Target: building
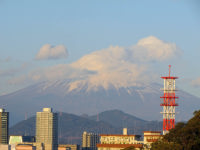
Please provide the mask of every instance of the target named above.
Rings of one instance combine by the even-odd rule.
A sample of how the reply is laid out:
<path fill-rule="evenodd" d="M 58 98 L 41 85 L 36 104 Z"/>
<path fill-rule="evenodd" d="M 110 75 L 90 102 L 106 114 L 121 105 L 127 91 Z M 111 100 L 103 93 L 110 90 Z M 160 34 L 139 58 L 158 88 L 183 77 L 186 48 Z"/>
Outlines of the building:
<path fill-rule="evenodd" d="M 19 143 L 15 145 L 11 145 L 11 150 L 44 150 L 44 147 L 42 143 L 30 142 L 21 142 L 23 143 Z"/>
<path fill-rule="evenodd" d="M 130 147 L 132 146 L 136 148 L 136 150 L 145 149 L 143 150 L 148 150 L 150 149 L 151 143 L 157 141 L 161 136 L 161 132 L 153 131 L 144 131 L 144 140 L 141 140 L 141 136 L 137 135 L 133 135 L 127 134 L 127 128 L 124 128 L 123 130 L 123 134 L 100 134 L 100 144 L 97 144 L 98 150 L 119 150 Z"/>
<path fill-rule="evenodd" d="M 0 144 L 8 144 L 9 130 L 9 113 L 4 111 L 6 110 L 1 108 L 0 111 Z"/>
<path fill-rule="evenodd" d="M 144 144 L 146 148 L 146 149 L 150 149 L 151 148 L 151 144 L 154 142 L 156 142 L 159 138 L 163 137 L 162 136 L 160 131 L 144 131 Z"/>
<path fill-rule="evenodd" d="M 57 150 L 58 148 L 58 117 L 57 113 L 53 113 L 52 110 L 52 108 L 43 108 L 43 112 L 37 112 L 36 119 L 36 143 L 39 145 L 43 144 L 44 148 L 44 150 Z"/>
<path fill-rule="evenodd" d="M 121 150 L 121 149 L 133 146 L 137 149 L 141 149 L 143 146 L 143 141 L 140 141 L 140 137 L 142 136 L 136 135 L 129 135 L 127 132 L 127 128 L 124 128 L 123 130 L 123 134 L 100 134 L 100 144 L 97 144 L 98 150 Z"/>
<path fill-rule="evenodd" d="M 16 150 L 16 146 L 19 144 L 26 143 L 34 143 L 35 141 L 35 137 L 33 136 L 19 136 L 11 135 L 9 139 L 9 145 L 11 145 L 11 150 Z"/>
<path fill-rule="evenodd" d="M 99 139 L 100 139 L 98 134 L 92 133 L 88 133 L 85 131 L 84 130 L 82 137 L 82 150 L 97 150 L 96 144 L 99 143 Z"/>
<path fill-rule="evenodd" d="M 25 136 L 15 135 L 11 135 L 9 139 L 9 143 L 10 145 L 13 144 L 25 142 L 35 142 L 35 136 Z"/>
<path fill-rule="evenodd" d="M 64 145 L 60 145 L 58 146 L 58 150 L 80 150 L 80 145 L 74 144 L 66 144 Z"/>
<path fill-rule="evenodd" d="M 36 147 L 30 144 L 20 144 L 16 146 L 16 150 L 36 150 Z"/>
<path fill-rule="evenodd" d="M 11 150 L 11 149 L 10 145 L 6 144 L 0 144 L 0 150 Z"/>

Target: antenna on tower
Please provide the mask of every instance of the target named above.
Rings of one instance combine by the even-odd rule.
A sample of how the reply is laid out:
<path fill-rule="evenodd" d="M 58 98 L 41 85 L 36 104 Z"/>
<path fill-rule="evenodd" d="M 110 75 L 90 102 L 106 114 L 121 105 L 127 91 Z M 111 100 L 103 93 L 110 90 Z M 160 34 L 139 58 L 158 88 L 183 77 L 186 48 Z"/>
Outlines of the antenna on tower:
<path fill-rule="evenodd" d="M 170 78 L 171 69 L 171 65 L 169 65 L 169 76 Z"/>

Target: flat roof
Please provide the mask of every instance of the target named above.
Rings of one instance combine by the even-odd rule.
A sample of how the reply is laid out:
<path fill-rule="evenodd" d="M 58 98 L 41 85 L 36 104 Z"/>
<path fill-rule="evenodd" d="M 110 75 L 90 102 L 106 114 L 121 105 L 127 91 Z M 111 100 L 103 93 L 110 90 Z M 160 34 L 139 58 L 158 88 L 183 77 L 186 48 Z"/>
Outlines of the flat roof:
<path fill-rule="evenodd" d="M 161 133 L 161 131 L 142 131 L 145 133 Z"/>
<path fill-rule="evenodd" d="M 147 137 L 150 136 L 148 137 L 157 136 L 163 136 L 161 135 L 145 135 L 143 136 Z"/>
<path fill-rule="evenodd" d="M 143 144 L 97 144 L 97 147 L 106 147 L 119 148 L 125 148 L 133 146 L 136 148 L 142 148 L 143 146 Z"/>
<path fill-rule="evenodd" d="M 125 137 L 130 136 L 137 136 L 135 135 L 129 135 L 117 134 L 100 134 L 100 136 L 127 136 Z"/>

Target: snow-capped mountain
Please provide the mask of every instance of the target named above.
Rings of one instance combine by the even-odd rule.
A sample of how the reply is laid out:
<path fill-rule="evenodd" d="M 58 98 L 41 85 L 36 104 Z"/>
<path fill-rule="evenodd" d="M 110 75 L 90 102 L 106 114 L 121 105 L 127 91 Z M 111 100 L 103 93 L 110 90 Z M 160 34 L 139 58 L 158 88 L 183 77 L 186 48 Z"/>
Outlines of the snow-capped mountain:
<path fill-rule="evenodd" d="M 85 80 L 81 81 L 59 80 L 61 81 L 45 82 L 40 83 L 28 87 L 13 93 L 6 95 L 0 97 L 0 105 L 6 104 L 6 110 L 11 113 L 11 125 L 17 121 L 24 119 L 25 116 L 35 115 L 36 112 L 41 111 L 43 107 L 52 107 L 56 111 L 60 111 L 77 114 L 88 114 L 92 115 L 106 110 L 118 109 L 143 119 L 148 120 L 161 120 L 163 116 L 159 113 L 163 110 L 160 106 L 161 101 L 160 97 L 163 93 L 159 90 L 162 88 L 162 85 L 156 84 L 126 87 L 116 87 L 111 84 L 106 87 L 100 86 L 92 86 Z M 183 91 L 178 91 L 177 94 L 179 97 L 178 104 L 179 102 L 179 107 L 177 107 L 177 117 L 176 117 L 178 121 L 185 120 L 189 119 L 192 115 L 195 110 L 199 109 L 200 103 L 200 99 L 187 93 Z"/>

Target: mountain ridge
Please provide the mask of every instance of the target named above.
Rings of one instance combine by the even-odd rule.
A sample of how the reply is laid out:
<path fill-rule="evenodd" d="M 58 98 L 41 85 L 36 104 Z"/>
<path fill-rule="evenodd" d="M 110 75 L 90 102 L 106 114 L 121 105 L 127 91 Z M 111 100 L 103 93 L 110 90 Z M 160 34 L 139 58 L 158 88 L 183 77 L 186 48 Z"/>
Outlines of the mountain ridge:
<path fill-rule="evenodd" d="M 11 124 L 13 124 L 20 120 L 23 120 L 24 116 L 28 114 L 28 116 L 32 115 L 41 110 L 45 107 L 51 107 L 57 111 L 69 112 L 78 115 L 86 113 L 90 115 L 96 114 L 103 111 L 114 109 L 118 109 L 130 114 L 137 116 L 146 120 L 161 120 L 162 118 L 160 112 L 163 110 L 160 106 L 161 101 L 160 97 L 163 93 L 159 90 L 163 85 L 155 84 L 146 84 L 142 86 L 127 87 L 115 88 L 114 86 L 108 89 L 104 89 L 103 87 L 98 87 L 99 90 L 87 91 L 88 85 L 86 84 L 77 91 L 74 90 L 69 92 L 66 92 L 69 87 L 69 84 L 74 81 L 67 80 L 53 82 L 43 82 L 28 87 L 7 95 L 0 96 L 0 105 L 7 103 L 6 110 L 10 112 L 11 118 Z M 177 120 L 185 120 L 189 119 L 193 112 L 198 109 L 198 107 L 200 104 L 200 99 L 190 94 L 183 91 L 178 91 L 177 95 L 180 97 L 178 110 L 182 113 L 177 114 Z"/>

